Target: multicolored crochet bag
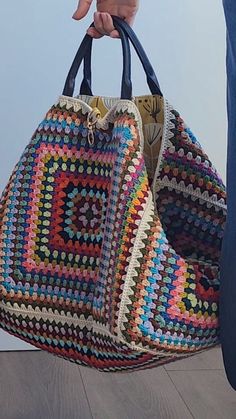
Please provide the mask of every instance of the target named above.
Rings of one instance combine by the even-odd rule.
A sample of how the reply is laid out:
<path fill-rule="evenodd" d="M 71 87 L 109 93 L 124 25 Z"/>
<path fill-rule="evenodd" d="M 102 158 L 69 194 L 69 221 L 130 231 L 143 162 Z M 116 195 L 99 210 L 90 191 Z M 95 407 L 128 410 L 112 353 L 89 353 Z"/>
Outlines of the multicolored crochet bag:
<path fill-rule="evenodd" d="M 195 354 L 219 344 L 218 300 L 219 296 L 219 259 L 226 215 L 225 188 L 219 175 L 192 132 L 179 114 L 162 94 L 154 72 L 140 44 L 131 28 L 118 18 L 114 17 L 114 25 L 119 31 L 123 48 L 124 65 L 121 99 L 94 97 L 91 92 L 91 54 L 92 38 L 86 35 L 71 67 L 62 96 L 49 110 L 35 132 L 16 165 L 2 194 L 0 206 L 0 327 L 9 333 L 41 349 L 75 363 L 95 368 L 101 371 L 132 371 L 156 366 Z M 130 39 L 142 62 L 152 96 L 132 97 L 130 77 Z M 73 97 L 75 77 L 84 59 L 84 77 L 79 97 Z"/>

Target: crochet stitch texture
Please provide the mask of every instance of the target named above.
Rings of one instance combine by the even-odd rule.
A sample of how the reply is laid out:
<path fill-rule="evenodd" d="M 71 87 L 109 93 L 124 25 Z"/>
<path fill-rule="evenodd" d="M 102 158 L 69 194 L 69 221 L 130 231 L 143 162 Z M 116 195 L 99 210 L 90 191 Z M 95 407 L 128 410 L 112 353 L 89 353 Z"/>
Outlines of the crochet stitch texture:
<path fill-rule="evenodd" d="M 37 347 L 67 360 L 103 371 L 132 371 L 156 366 L 198 353 L 219 343 L 218 303 L 220 278 L 219 271 L 219 260 L 226 215 L 226 194 L 223 182 L 199 143 L 179 114 L 166 100 L 157 96 L 163 117 L 163 122 L 157 121 L 157 115 L 143 99 L 142 105 L 154 118 L 147 126 L 137 101 L 118 100 L 109 108 L 101 109 L 102 117 L 96 124 L 94 131 L 94 145 L 88 143 L 88 116 L 94 109 L 82 99 L 61 96 L 39 125 L 21 156 L 2 194 L 0 205 L 0 325 L 4 330 Z M 158 122 L 159 154 L 147 152 L 148 135 Z M 153 136 L 153 146 L 157 147 Z"/>

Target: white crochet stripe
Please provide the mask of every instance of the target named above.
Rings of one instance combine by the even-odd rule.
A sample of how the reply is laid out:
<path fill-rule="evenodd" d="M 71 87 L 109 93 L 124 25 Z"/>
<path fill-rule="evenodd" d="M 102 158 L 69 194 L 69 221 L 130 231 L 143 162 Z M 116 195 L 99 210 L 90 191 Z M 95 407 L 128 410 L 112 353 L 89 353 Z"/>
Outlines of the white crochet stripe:
<path fill-rule="evenodd" d="M 45 317 L 52 321 L 59 321 L 63 324 L 73 325 L 88 324 L 88 325 L 93 323 L 92 317 L 91 315 L 91 320 L 85 320 L 84 315 L 78 316 L 75 312 L 73 315 L 69 312 L 65 313 L 63 310 L 60 314 L 57 309 L 53 309 L 51 308 L 47 309 L 46 307 L 42 307 L 42 311 L 38 306 L 34 308 L 30 305 L 26 306 L 22 302 L 20 305 L 14 301 L 13 305 L 9 302 L 5 303 L 1 301 L 0 306 L 4 311 L 9 312 L 15 313 L 15 315 L 20 315 L 24 318 L 28 316 L 32 319 L 40 320 L 40 319 Z"/>
<path fill-rule="evenodd" d="M 100 334 L 105 337 L 108 337 L 112 339 L 114 343 L 121 343 L 126 345 L 130 349 L 138 352 L 142 352 L 149 353 L 157 357 L 161 356 L 170 357 L 170 356 L 177 357 L 189 356 L 202 351 L 203 350 L 189 353 L 184 353 L 166 352 L 166 349 L 160 350 L 152 350 L 130 343 L 129 344 L 123 336 L 117 336 L 113 334 L 109 331 L 108 327 L 101 324 L 93 320 L 88 320 L 82 319 L 83 315 L 79 318 L 75 313 L 73 316 L 69 312 L 65 314 L 59 314 L 57 310 L 53 312 L 51 308 L 48 311 L 44 306 L 42 312 L 37 306 L 34 310 L 31 305 L 27 308 L 23 303 L 20 307 L 17 303 L 14 303 L 14 309 L 9 301 L 7 304 L 0 302 L 0 307 L 8 313 L 13 313 L 18 317 L 20 316 L 24 318 L 28 317 L 31 321 L 35 320 L 40 321 L 42 318 L 45 322 L 48 320 L 53 321 L 58 324 L 60 323 L 69 325 L 78 326 L 81 328 L 85 327 L 89 330 Z M 31 345 L 34 345 L 33 341 Z"/>
<path fill-rule="evenodd" d="M 147 234 L 145 233 L 150 227 L 148 223 L 153 220 L 154 212 L 154 206 L 153 197 L 151 191 L 150 191 L 145 209 L 140 223 L 136 237 L 134 243 L 132 255 L 129 264 L 126 276 L 124 282 L 123 292 L 120 304 L 120 308 L 118 318 L 118 335 L 121 339 L 123 336 L 123 330 L 125 330 L 124 323 L 128 322 L 126 315 L 129 311 L 127 307 L 128 305 L 132 305 L 132 302 L 129 297 L 134 294 L 133 293 L 132 287 L 136 285 L 132 278 L 138 276 L 138 272 L 135 268 L 140 266 L 139 258 L 142 258 L 142 254 L 140 250 L 145 247 L 143 240 L 147 238 Z"/>
<path fill-rule="evenodd" d="M 60 97 L 59 95 L 58 101 L 54 104 L 56 105 L 65 106 L 67 110 L 70 110 L 72 108 L 74 112 L 79 112 L 77 111 L 82 110 L 82 113 L 91 112 L 93 108 L 89 106 L 86 102 L 83 101 L 72 97 L 61 95 Z"/>
<path fill-rule="evenodd" d="M 174 128 L 174 124 L 171 122 L 170 117 L 171 108 L 172 108 L 167 99 L 163 98 L 164 110 L 164 117 L 163 136 L 161 146 L 158 158 L 157 166 L 155 172 L 152 185 L 152 189 L 153 197 L 156 197 L 156 192 L 158 185 L 159 181 L 158 179 L 160 174 L 160 170 L 161 164 L 163 160 L 163 155 L 168 145 L 169 140 L 174 137 L 174 134 L 170 130 Z M 157 213 L 158 211 L 156 207 L 156 199 L 154 199 L 155 212 Z"/>
<path fill-rule="evenodd" d="M 156 188 L 156 193 L 158 193 L 162 188 L 167 187 L 183 193 L 185 197 L 191 196 L 193 200 L 199 199 L 200 203 L 201 204 L 207 201 L 207 207 L 217 206 L 225 210 L 226 212 L 227 207 L 223 198 L 219 200 L 217 200 L 217 195 L 213 194 L 210 198 L 208 191 L 204 191 L 202 194 L 199 187 L 194 190 L 192 185 L 191 184 L 186 187 L 184 182 L 182 181 L 178 183 L 177 182 L 175 178 L 171 181 L 170 182 L 168 178 L 166 175 L 163 179 L 158 181 L 158 184 Z"/>

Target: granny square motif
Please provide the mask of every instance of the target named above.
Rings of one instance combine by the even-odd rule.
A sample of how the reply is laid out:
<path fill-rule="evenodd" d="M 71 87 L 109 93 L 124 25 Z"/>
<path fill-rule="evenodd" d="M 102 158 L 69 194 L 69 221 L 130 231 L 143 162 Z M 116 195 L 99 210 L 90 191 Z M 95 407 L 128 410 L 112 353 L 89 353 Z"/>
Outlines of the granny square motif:
<path fill-rule="evenodd" d="M 218 303 L 219 293 L 219 258 L 226 213 L 225 188 L 220 177 L 191 131 L 177 112 L 166 99 L 156 96 L 145 99 L 107 101 L 100 98 L 101 119 L 96 120 L 92 138 L 89 122 L 94 110 L 91 105 L 95 98 L 72 98 L 62 95 L 39 125 L 21 156 L 2 194 L 0 207 L 0 326 L 9 333 L 39 348 L 75 363 L 92 367 L 102 371 L 130 371 L 149 368 L 192 355 L 219 343 Z M 147 136 L 152 132 L 157 136 L 147 144 Z M 151 112 L 155 99 L 159 114 Z M 158 131 L 150 118 L 158 119 Z"/>

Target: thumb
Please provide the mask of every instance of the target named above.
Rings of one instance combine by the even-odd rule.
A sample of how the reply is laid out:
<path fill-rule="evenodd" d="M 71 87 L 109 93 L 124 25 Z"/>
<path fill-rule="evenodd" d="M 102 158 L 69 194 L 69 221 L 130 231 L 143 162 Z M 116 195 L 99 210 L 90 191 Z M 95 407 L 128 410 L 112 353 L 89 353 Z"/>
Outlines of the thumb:
<path fill-rule="evenodd" d="M 79 0 L 78 7 L 74 14 L 73 14 L 72 18 L 76 20 L 79 20 L 86 16 L 89 10 L 93 0 Z"/>

